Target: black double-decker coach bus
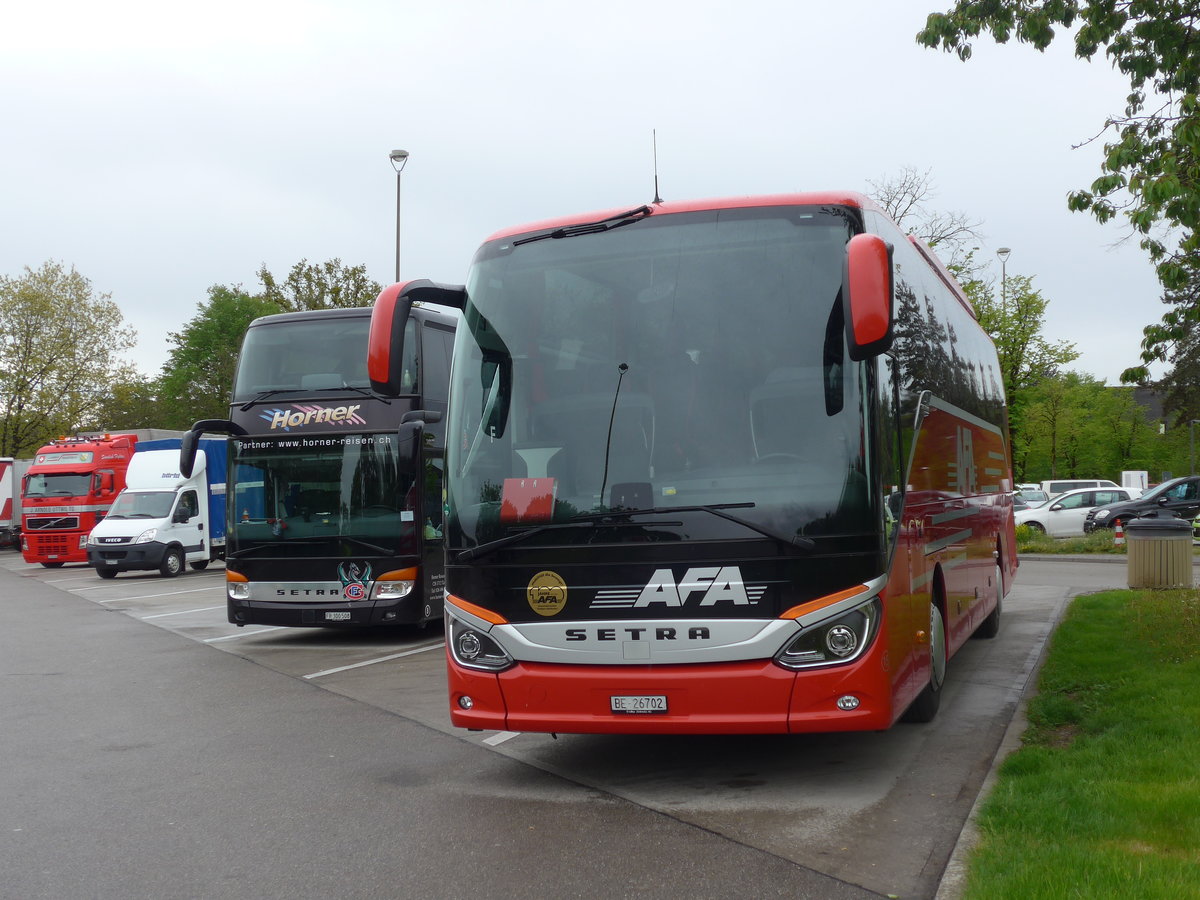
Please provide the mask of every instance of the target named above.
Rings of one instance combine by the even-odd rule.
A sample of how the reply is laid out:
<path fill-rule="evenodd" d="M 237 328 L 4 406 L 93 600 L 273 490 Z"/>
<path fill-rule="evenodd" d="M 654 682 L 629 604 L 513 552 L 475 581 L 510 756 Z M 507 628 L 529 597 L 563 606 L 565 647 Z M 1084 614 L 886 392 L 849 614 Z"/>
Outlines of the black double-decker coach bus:
<path fill-rule="evenodd" d="M 236 625 L 345 626 L 424 623 L 442 616 L 444 588 L 442 499 L 445 415 L 456 312 L 417 304 L 407 325 L 400 391 L 387 399 L 372 391 L 367 374 L 367 342 L 371 308 L 316 310 L 263 317 L 251 323 L 241 348 L 228 419 L 195 422 L 182 451 L 181 470 L 189 471 L 196 441 L 203 432 L 229 433 L 228 526 L 226 561 L 228 620 Z M 393 285 L 381 297 L 400 289 Z"/>

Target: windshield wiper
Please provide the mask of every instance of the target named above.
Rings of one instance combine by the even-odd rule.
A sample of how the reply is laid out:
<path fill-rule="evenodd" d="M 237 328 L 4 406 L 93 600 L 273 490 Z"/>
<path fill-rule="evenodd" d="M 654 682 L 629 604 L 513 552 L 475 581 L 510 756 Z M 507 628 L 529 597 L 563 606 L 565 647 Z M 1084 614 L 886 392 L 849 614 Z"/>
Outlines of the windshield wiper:
<path fill-rule="evenodd" d="M 268 390 L 261 392 L 240 406 L 241 411 L 247 411 L 253 406 L 275 395 L 286 393 L 294 393 L 301 392 L 301 388 L 278 388 Z"/>
<path fill-rule="evenodd" d="M 702 511 L 738 524 L 766 537 L 770 538 L 789 550 L 813 551 L 817 545 L 813 539 L 799 535 L 789 536 L 728 513 L 724 509 L 753 508 L 756 504 L 752 502 L 735 503 L 674 507 L 656 507 L 636 509 L 615 509 L 603 513 L 585 514 L 574 517 L 600 520 L 638 515 L 653 515 L 676 514 L 683 512 Z"/>
<path fill-rule="evenodd" d="M 326 539 L 307 540 L 303 539 L 286 539 L 268 543 L 264 542 L 226 555 L 230 558 L 239 558 L 243 556 L 265 550 L 273 550 L 298 546 L 311 546 L 325 544 L 330 542 Z"/>
<path fill-rule="evenodd" d="M 541 525 L 460 551 L 455 562 L 465 562 L 493 552 L 507 546 L 521 542 L 535 535 L 549 531 L 586 527 L 594 528 L 597 523 L 590 521 L 573 521 L 569 522 Z"/>
<path fill-rule="evenodd" d="M 683 512 L 702 511 L 733 522 L 771 539 L 787 549 L 794 551 L 813 551 L 817 545 L 813 539 L 799 535 L 788 536 L 723 511 L 732 508 L 752 508 L 756 505 L 752 502 L 676 507 L 659 507 L 636 509 L 616 509 L 604 512 L 577 514 L 567 522 L 542 525 L 461 551 L 456 558 L 456 562 L 466 562 L 547 531 L 583 527 L 641 527 L 641 523 L 629 521 L 619 521 L 635 515 L 671 515 Z"/>
<path fill-rule="evenodd" d="M 318 388 L 315 392 L 342 392 L 349 391 L 374 399 L 379 399 L 388 405 L 392 404 L 390 400 L 379 395 L 374 392 L 361 387 L 344 384 L 339 387 Z"/>
<path fill-rule="evenodd" d="M 602 232 L 606 231 L 641 220 L 651 215 L 652 211 L 648 205 L 641 206 L 596 222 L 565 226 L 551 231 L 513 241 L 513 247 L 528 243 L 548 239 L 558 239 Z"/>
<path fill-rule="evenodd" d="M 340 536 L 341 540 L 366 548 L 382 555 L 390 555 L 392 551 L 387 548 L 374 544 L 358 538 L 344 536 Z"/>

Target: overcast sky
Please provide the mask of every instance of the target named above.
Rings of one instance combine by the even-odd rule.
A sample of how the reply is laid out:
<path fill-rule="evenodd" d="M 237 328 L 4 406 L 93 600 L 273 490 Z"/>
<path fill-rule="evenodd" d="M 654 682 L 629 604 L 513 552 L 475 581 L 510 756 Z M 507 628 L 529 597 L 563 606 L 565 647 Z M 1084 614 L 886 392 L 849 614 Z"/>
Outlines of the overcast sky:
<path fill-rule="evenodd" d="M 653 198 L 652 131 L 657 130 L 660 193 L 667 200 L 827 189 L 862 190 L 910 167 L 931 173 L 938 207 L 983 222 L 980 255 L 994 263 L 997 247 L 1011 247 L 1007 273 L 1031 276 L 1049 302 L 1045 337 L 1075 342 L 1081 355 L 1073 368 L 1115 383 L 1123 368 L 1137 363 L 1142 328 L 1164 312 L 1150 263 L 1121 227 L 1066 210 L 1067 191 L 1087 186 L 1098 174 L 1101 144 L 1086 144 L 1121 107 L 1129 85 L 1106 62 L 1074 60 L 1069 40 L 1045 52 L 978 39 L 972 61 L 920 47 L 913 40 L 929 12 L 949 8 L 949 0 L 674 0 L 580 4 L 567 2 L 218 0 L 188 6 L 157 2 L 60 2 L 9 5 L 0 37 L 0 274 L 15 277 L 52 259 L 75 267 L 118 305 L 140 339 L 131 357 L 144 372 L 156 375 L 167 356 L 167 336 L 192 318 L 214 283 L 259 289 L 255 273 L 263 263 L 280 278 L 300 259 L 361 264 L 381 284 L 394 280 L 397 181 L 387 156 L 394 147 L 411 152 L 402 180 L 402 276 L 460 283 L 477 244 L 498 229 L 566 214 L 637 205 Z"/>

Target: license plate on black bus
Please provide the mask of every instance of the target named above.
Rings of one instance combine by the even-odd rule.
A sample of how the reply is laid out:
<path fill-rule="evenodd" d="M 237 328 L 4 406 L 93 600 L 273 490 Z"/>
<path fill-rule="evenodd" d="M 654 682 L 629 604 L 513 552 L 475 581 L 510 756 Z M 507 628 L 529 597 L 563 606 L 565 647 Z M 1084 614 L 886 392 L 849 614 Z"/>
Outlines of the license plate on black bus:
<path fill-rule="evenodd" d="M 668 711 L 667 699 L 666 695 L 615 695 L 610 697 L 610 711 L 615 714 L 662 714 Z"/>

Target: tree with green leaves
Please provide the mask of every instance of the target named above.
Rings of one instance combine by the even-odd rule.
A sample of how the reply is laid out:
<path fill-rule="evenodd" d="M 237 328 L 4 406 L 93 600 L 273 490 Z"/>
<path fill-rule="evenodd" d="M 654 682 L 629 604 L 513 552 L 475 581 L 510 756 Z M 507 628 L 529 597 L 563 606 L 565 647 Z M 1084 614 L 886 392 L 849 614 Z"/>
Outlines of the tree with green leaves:
<path fill-rule="evenodd" d="M 1166 360 L 1200 323 L 1200 188 L 1200 0 L 958 0 L 948 12 L 931 14 L 917 37 L 919 44 L 956 53 L 962 61 L 971 58 L 971 40 L 986 31 L 1000 44 L 1013 37 L 1042 51 L 1057 37 L 1056 28 L 1073 29 L 1076 56 L 1089 61 L 1102 49 L 1113 65 L 1130 79 L 1123 112 L 1109 116 L 1098 134 L 1107 136 L 1101 174 L 1089 187 L 1070 193 L 1068 204 L 1072 210 L 1089 211 L 1102 223 L 1123 214 L 1154 262 L 1170 308 L 1160 323 L 1145 327 L 1140 366 L 1130 367 L 1121 377 L 1127 381 L 1146 381 L 1149 363 Z"/>
<path fill-rule="evenodd" d="M 1010 438 L 1015 470 L 1020 474 L 1025 469 L 1020 457 L 1029 448 L 1026 433 L 1028 426 L 1027 410 L 1031 391 L 1046 379 L 1054 378 L 1079 355 L 1073 344 L 1065 341 L 1050 342 L 1043 335 L 1044 318 L 1049 301 L 1033 285 L 1033 277 L 1008 274 L 997 295 L 996 287 L 976 275 L 963 282 L 964 290 L 974 307 L 981 326 L 992 339 L 997 351 L 1008 405 Z M 968 271 L 977 272 L 973 265 L 973 256 L 968 256 Z"/>
<path fill-rule="evenodd" d="M 1146 419 L 1145 409 L 1134 400 L 1132 387 L 1107 387 L 1102 380 L 1081 373 L 1067 372 L 1043 380 L 1027 392 L 1024 430 L 1015 468 L 1020 478 L 1037 481 L 1049 478 L 1080 478 L 1103 477 L 1117 479 L 1124 470 L 1144 470 L 1157 473 L 1169 457 L 1170 450 L 1159 437 L 1156 427 Z"/>
<path fill-rule="evenodd" d="M 250 322 L 259 317 L 279 313 L 279 307 L 271 301 L 247 294 L 239 288 L 216 285 L 209 289 L 209 301 L 199 304 L 197 313 L 179 332 L 168 335 L 171 347 L 159 381 L 159 428 L 188 429 L 195 420 L 207 418 L 226 418 L 237 360 L 243 338 Z"/>
<path fill-rule="evenodd" d="M 280 312 L 335 308 L 371 307 L 382 289 L 381 285 L 367 277 L 365 265 L 344 267 L 339 259 L 335 258 L 318 265 L 310 265 L 306 259 L 296 263 L 282 282 L 277 281 L 264 264 L 257 274 L 264 287 L 262 298 L 275 304 Z"/>
<path fill-rule="evenodd" d="M 123 371 L 119 356 L 135 344 L 135 332 L 124 325 L 123 315 L 108 294 L 98 294 L 89 280 L 73 268 L 49 260 L 36 270 L 26 267 L 21 277 L 0 276 L 0 431 L 0 456 L 28 456 L 50 439 L 77 430 L 108 391 L 110 384 Z"/>

